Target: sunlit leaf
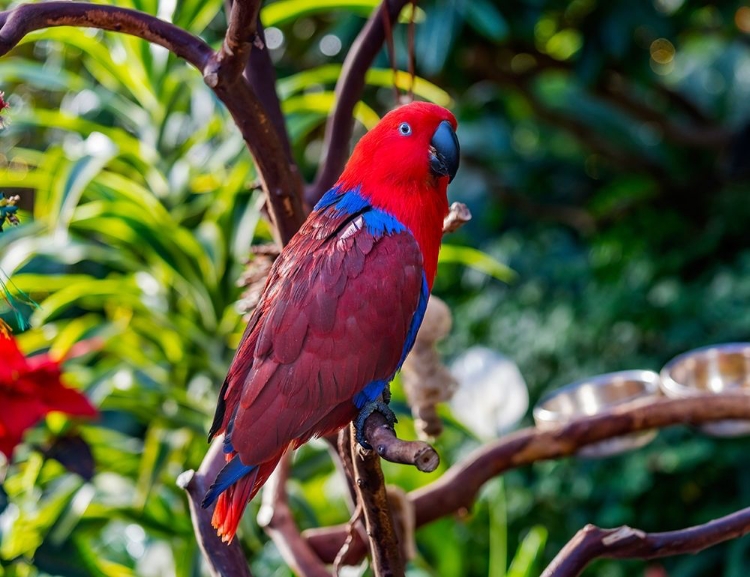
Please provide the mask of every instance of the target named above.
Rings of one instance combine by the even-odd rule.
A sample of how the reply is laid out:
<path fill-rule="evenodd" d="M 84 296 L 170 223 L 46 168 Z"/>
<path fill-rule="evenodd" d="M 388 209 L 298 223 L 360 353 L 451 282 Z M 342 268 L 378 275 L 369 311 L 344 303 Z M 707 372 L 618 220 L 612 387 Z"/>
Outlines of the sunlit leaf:
<path fill-rule="evenodd" d="M 443 244 L 439 256 L 439 263 L 454 263 L 463 265 L 480 271 L 501 281 L 508 283 L 513 281 L 516 277 L 516 273 L 511 269 L 485 253 L 476 249 L 469 247 L 454 245 Z"/>

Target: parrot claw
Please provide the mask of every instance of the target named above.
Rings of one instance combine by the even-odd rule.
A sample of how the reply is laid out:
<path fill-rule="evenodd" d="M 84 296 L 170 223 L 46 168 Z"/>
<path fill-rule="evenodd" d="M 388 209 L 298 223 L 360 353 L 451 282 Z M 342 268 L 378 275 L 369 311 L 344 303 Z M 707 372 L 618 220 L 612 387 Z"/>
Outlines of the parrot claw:
<path fill-rule="evenodd" d="M 364 428 L 365 422 L 369 416 L 375 412 L 381 413 L 385 418 L 388 424 L 392 426 L 398 421 L 394 413 L 387 404 L 381 401 L 373 401 L 364 405 L 354 422 L 355 426 L 357 442 L 364 448 L 371 451 L 373 448 L 364 436 Z"/>

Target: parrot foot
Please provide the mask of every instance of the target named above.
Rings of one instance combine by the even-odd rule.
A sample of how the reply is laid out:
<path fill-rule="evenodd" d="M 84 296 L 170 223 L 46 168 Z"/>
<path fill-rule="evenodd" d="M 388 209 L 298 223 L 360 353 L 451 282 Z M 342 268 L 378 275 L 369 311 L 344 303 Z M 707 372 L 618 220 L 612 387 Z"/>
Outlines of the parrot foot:
<path fill-rule="evenodd" d="M 365 422 L 369 416 L 375 412 L 381 413 L 385 418 L 388 424 L 392 426 L 398 421 L 394 413 L 387 404 L 381 401 L 373 401 L 364 405 L 354 422 L 355 426 L 357 442 L 364 448 L 371 451 L 373 448 L 364 436 L 364 428 Z"/>

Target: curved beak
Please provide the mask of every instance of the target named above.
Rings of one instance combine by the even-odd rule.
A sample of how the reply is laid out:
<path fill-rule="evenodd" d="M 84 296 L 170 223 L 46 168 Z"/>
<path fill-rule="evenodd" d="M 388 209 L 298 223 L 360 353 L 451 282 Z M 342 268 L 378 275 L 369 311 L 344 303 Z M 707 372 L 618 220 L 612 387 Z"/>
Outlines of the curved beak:
<path fill-rule="evenodd" d="M 456 135 L 451 125 L 448 121 L 442 121 L 435 132 L 431 140 L 430 153 L 430 170 L 436 176 L 449 176 L 451 183 L 454 178 L 459 166 L 460 145 Z"/>

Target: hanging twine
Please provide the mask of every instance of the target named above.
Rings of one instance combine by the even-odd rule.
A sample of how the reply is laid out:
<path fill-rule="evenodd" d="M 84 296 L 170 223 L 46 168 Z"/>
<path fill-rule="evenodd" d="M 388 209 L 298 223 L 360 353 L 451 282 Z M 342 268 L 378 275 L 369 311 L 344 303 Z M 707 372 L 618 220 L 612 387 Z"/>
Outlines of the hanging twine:
<path fill-rule="evenodd" d="M 410 76 L 410 81 L 409 86 L 405 94 L 401 94 L 396 80 L 398 72 L 395 45 L 393 33 L 393 28 L 389 19 L 387 6 L 383 3 L 383 9 L 381 13 L 383 17 L 383 23 L 385 34 L 387 51 L 391 69 L 393 73 L 393 80 L 394 98 L 397 105 L 410 103 L 414 100 L 415 68 L 415 19 L 418 0 L 411 0 L 411 11 L 408 28 L 408 72 Z"/>
<path fill-rule="evenodd" d="M 458 382 L 444 365 L 438 352 L 435 347 L 436 343 L 447 336 L 452 326 L 452 317 L 449 307 L 440 299 L 432 295 L 429 300 L 424 319 L 419 331 L 413 349 L 402 366 L 402 380 L 415 423 L 415 427 L 420 438 L 427 439 L 436 437 L 442 432 L 443 426 L 436 409 L 437 403 L 449 401 L 458 387 Z"/>

